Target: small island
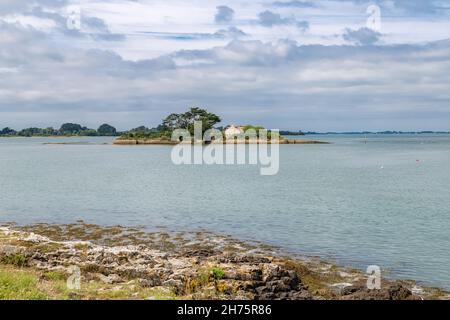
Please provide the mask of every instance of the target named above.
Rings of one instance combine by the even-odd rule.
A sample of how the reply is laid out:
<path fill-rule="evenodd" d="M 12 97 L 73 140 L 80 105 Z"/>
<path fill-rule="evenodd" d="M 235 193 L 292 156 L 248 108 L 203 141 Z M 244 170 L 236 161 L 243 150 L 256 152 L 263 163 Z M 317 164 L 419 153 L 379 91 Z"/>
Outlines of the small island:
<path fill-rule="evenodd" d="M 129 131 L 123 134 L 112 143 L 118 145 L 175 145 L 181 143 L 189 143 L 193 144 L 199 142 L 192 138 L 189 142 L 181 137 L 177 139 L 173 139 L 174 131 L 178 129 L 183 129 L 189 132 L 190 136 L 195 136 L 195 123 L 201 122 L 202 136 L 203 138 L 206 132 L 213 130 L 220 135 L 223 139 L 203 139 L 201 142 L 205 144 L 214 143 L 233 144 L 247 144 L 260 143 L 269 144 L 273 143 L 282 144 L 328 144 L 328 142 L 299 139 L 286 139 L 277 132 L 277 138 L 272 139 L 272 131 L 261 126 L 251 125 L 235 125 L 219 126 L 215 126 L 222 121 L 218 115 L 209 112 L 205 109 L 194 107 L 184 113 L 173 113 L 166 117 L 158 127 L 149 129 L 145 127 L 140 127 Z M 290 135 L 294 135 L 290 131 L 281 131 Z M 300 130 L 298 135 L 304 135 Z M 250 133 L 249 132 L 253 133 L 253 137 Z"/>

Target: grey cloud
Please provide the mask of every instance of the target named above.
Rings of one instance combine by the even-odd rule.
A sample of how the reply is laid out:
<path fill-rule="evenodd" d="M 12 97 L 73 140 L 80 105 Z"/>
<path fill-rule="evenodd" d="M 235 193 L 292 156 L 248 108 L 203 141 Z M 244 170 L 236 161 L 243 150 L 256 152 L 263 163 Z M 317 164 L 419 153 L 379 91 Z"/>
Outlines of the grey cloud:
<path fill-rule="evenodd" d="M 258 15 L 260 24 L 267 27 L 272 27 L 273 25 L 288 24 L 290 23 L 289 19 L 283 18 L 282 18 L 280 14 L 277 14 L 267 10 L 263 12 L 262 12 Z"/>
<path fill-rule="evenodd" d="M 106 23 L 102 19 L 95 17 L 82 17 L 82 23 L 88 27 L 88 31 L 91 36 L 95 39 L 99 40 L 112 41 L 120 41 L 125 39 L 125 36 L 121 34 L 112 33 Z"/>
<path fill-rule="evenodd" d="M 268 10 L 262 12 L 258 15 L 259 21 L 260 24 L 265 27 L 272 27 L 278 25 L 294 25 L 300 29 L 304 31 L 308 29 L 309 29 L 309 23 L 306 21 L 299 21 L 294 18 L 283 18 L 281 15 Z"/>
<path fill-rule="evenodd" d="M 236 27 L 229 27 L 231 28 L 218 30 L 215 34 L 216 36 L 226 38 L 240 38 L 248 36 L 248 34 L 247 34 L 238 28 Z"/>
<path fill-rule="evenodd" d="M 216 7 L 217 11 L 215 17 L 215 22 L 218 23 L 228 23 L 232 21 L 235 13 L 233 9 L 227 6 L 223 5 Z"/>
<path fill-rule="evenodd" d="M 310 22 L 304 21 L 295 21 L 295 25 L 298 26 L 296 27 L 304 31 L 308 30 L 310 26 L 309 23 Z"/>
<path fill-rule="evenodd" d="M 366 27 L 363 27 L 356 30 L 348 29 L 349 28 L 346 29 L 344 34 L 343 35 L 344 40 L 348 41 L 349 42 L 361 45 L 372 45 L 377 43 L 380 39 L 382 35 L 382 34 Z"/>
<path fill-rule="evenodd" d="M 285 7 L 304 8 L 313 8 L 318 6 L 313 2 L 309 1 L 277 1 L 273 3 L 273 6 L 278 7 Z"/>
<path fill-rule="evenodd" d="M 57 27 L 61 29 L 66 28 L 67 18 L 55 12 L 51 12 L 46 10 L 44 10 L 44 8 L 40 6 L 35 6 L 37 7 L 34 7 L 28 12 L 26 14 L 40 18 L 45 19 L 53 20 L 57 26 Z"/>

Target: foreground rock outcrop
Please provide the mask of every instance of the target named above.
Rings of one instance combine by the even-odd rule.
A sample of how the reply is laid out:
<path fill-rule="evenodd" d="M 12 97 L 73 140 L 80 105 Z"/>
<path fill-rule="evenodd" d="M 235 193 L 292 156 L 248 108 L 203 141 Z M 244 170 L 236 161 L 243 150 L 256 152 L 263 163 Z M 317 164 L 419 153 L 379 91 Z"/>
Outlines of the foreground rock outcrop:
<path fill-rule="evenodd" d="M 399 300 L 437 297 L 437 293 L 419 288 L 410 282 L 389 281 L 384 280 L 382 290 L 368 290 L 365 285 L 365 276 L 357 271 L 343 270 L 317 260 L 294 260 L 278 256 L 273 248 L 262 246 L 253 246 L 241 243 L 230 238 L 206 233 L 184 233 L 170 234 L 166 232 L 146 233 L 141 230 L 118 227 L 105 228 L 80 222 L 72 225 L 37 225 L 29 227 L 16 228 L 9 226 L 0 228 L 0 264 L 47 272 L 59 272 L 68 278 L 73 272 L 74 267 L 79 269 L 81 287 L 92 282 L 103 284 L 112 290 L 126 286 L 130 287 L 129 299 L 137 298 L 133 292 L 150 288 L 169 293 L 169 297 L 175 297 L 187 299 L 286 299 L 305 300 L 314 299 L 376 299 Z M 443 292 L 439 297 L 447 297 Z M 72 293 L 77 297 L 77 290 Z"/>

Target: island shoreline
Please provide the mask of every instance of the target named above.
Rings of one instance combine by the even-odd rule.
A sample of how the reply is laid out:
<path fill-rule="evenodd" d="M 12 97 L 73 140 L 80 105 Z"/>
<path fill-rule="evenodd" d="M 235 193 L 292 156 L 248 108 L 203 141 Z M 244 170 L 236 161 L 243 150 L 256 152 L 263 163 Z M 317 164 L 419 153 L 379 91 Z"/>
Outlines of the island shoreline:
<path fill-rule="evenodd" d="M 330 142 L 311 140 L 286 139 L 285 139 L 283 139 L 277 142 L 272 142 L 271 140 L 265 141 L 238 141 L 240 140 L 234 141 L 229 141 L 225 140 L 222 142 L 214 142 L 211 144 L 247 144 L 245 145 L 254 144 L 278 144 L 282 145 L 299 144 L 331 144 Z M 165 140 L 156 140 L 149 139 L 151 140 L 131 139 L 117 139 L 113 141 L 113 145 L 177 145 L 181 143 L 177 141 Z M 190 144 L 194 145 L 194 143 L 188 142 L 184 144 Z"/>

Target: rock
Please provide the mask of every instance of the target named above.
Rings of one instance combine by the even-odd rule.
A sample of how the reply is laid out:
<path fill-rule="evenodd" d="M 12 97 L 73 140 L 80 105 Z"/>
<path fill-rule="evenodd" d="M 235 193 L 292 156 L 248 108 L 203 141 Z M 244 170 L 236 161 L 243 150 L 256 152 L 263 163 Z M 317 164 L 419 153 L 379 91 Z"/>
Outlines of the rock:
<path fill-rule="evenodd" d="M 159 245 L 159 240 L 152 237 L 141 245 L 125 245 L 123 239 L 117 246 L 91 242 L 80 249 L 76 242 L 55 242 L 43 237 L 33 236 L 33 240 L 39 242 L 39 246 L 24 247 L 11 245 L 0 245 L 0 259 L 6 258 L 6 263 L 23 263 L 43 271 L 55 270 L 73 265 L 81 266 L 83 279 L 97 279 L 109 285 L 113 284 L 130 288 L 135 284 L 142 288 L 156 288 L 167 290 L 185 298 L 212 299 L 282 299 L 297 300 L 330 298 L 352 300 L 401 300 L 418 298 L 401 282 L 383 282 L 383 290 L 367 290 L 364 275 L 359 278 L 343 271 L 338 273 L 344 282 L 329 285 L 324 284 L 310 291 L 302 282 L 302 275 L 317 276 L 320 284 L 323 276 L 331 274 L 333 266 L 321 263 L 313 268 L 306 263 L 300 263 L 271 255 L 262 248 L 257 249 L 244 247 L 234 250 L 226 240 L 190 243 L 179 241 L 179 247 L 167 249 Z M 224 272 L 224 276 L 216 280 L 210 275 L 213 268 L 221 268 Z M 15 240 L 21 237 L 28 237 L 29 233 L 17 232 L 7 234 Z"/>
<path fill-rule="evenodd" d="M 219 258 L 219 262 L 224 263 L 245 264 L 263 264 L 269 263 L 271 262 L 269 258 L 261 256 L 257 256 L 240 253 L 234 253 L 230 254 L 226 254 L 222 256 Z"/>
<path fill-rule="evenodd" d="M 282 276 L 284 274 L 282 274 L 280 266 L 276 265 L 268 264 L 263 268 L 263 274 L 262 281 L 267 282 L 278 278 Z"/>
<path fill-rule="evenodd" d="M 122 276 L 128 278 L 147 278 L 149 275 L 149 271 L 145 266 L 135 265 L 127 266 L 123 266 L 119 265 L 119 267 L 115 268 L 115 271 L 121 275 Z"/>
<path fill-rule="evenodd" d="M 306 290 L 302 290 L 292 293 L 290 297 L 288 297 L 292 300 L 312 300 L 313 298 L 313 296 Z"/>
<path fill-rule="evenodd" d="M 176 294 L 181 295 L 185 293 L 184 290 L 185 287 L 183 282 L 179 280 L 170 279 L 163 282 L 162 281 L 162 286 L 173 288 Z"/>
<path fill-rule="evenodd" d="M 159 286 L 163 283 L 161 283 L 161 279 L 158 277 L 151 277 L 153 278 L 142 279 L 138 279 L 138 283 L 141 287 L 146 288 Z"/>
<path fill-rule="evenodd" d="M 342 289 L 341 294 L 343 300 L 408 300 L 416 298 L 412 294 L 412 292 L 401 284 L 397 283 L 391 285 L 389 284 L 386 288 L 371 290 L 368 289 L 364 286 L 352 286 Z"/>
<path fill-rule="evenodd" d="M 262 281 L 256 282 L 258 285 L 254 290 L 256 300 L 279 299 L 311 299 L 312 297 L 308 290 L 302 285 L 298 276 L 294 271 L 285 269 L 279 265 L 271 264 L 266 264 L 262 269 Z"/>
<path fill-rule="evenodd" d="M 342 282 L 340 283 L 335 283 L 331 285 L 330 286 L 330 287 L 332 291 L 335 295 L 343 295 L 344 292 L 347 294 L 351 293 L 351 289 L 349 288 L 353 287 L 353 284 L 351 283 Z M 345 289 L 347 291 L 344 291 Z"/>
<path fill-rule="evenodd" d="M 170 287 L 174 287 L 178 288 L 183 286 L 183 282 L 179 280 L 170 279 L 165 281 L 161 284 L 164 286 Z"/>
<path fill-rule="evenodd" d="M 113 284 L 122 282 L 122 278 L 116 274 L 110 274 L 107 276 L 106 276 L 102 274 L 97 274 L 97 277 L 103 282 L 109 284 Z"/>
<path fill-rule="evenodd" d="M 43 236 L 32 233 L 31 232 L 28 236 L 20 238 L 24 241 L 36 243 L 45 242 L 47 243 L 50 242 L 48 238 Z"/>
<path fill-rule="evenodd" d="M 400 284 L 395 284 L 389 288 L 388 291 L 390 296 L 390 300 L 406 300 L 412 297 L 412 292 L 407 288 Z"/>
<path fill-rule="evenodd" d="M 259 268 L 252 268 L 250 272 L 251 276 L 251 280 L 256 281 L 261 281 L 263 276 L 263 271 Z"/>
<path fill-rule="evenodd" d="M 0 248 L 0 255 L 10 256 L 13 255 L 23 253 L 25 252 L 25 248 L 23 247 L 16 246 L 10 245 L 1 245 Z"/>
<path fill-rule="evenodd" d="M 118 286 L 114 286 L 112 289 L 112 291 L 119 291 L 123 290 L 123 287 L 119 285 Z"/>
<path fill-rule="evenodd" d="M 253 267 L 247 268 L 242 267 L 240 268 L 227 269 L 224 275 L 223 279 L 226 279 L 242 281 L 261 281 L 262 279 L 262 271 L 261 269 L 257 267 Z"/>
<path fill-rule="evenodd" d="M 183 255 L 183 256 L 188 257 L 197 257 L 204 258 L 212 256 L 216 254 L 217 253 L 213 250 L 205 249 L 200 249 L 198 250 L 189 250 L 184 252 Z"/>

